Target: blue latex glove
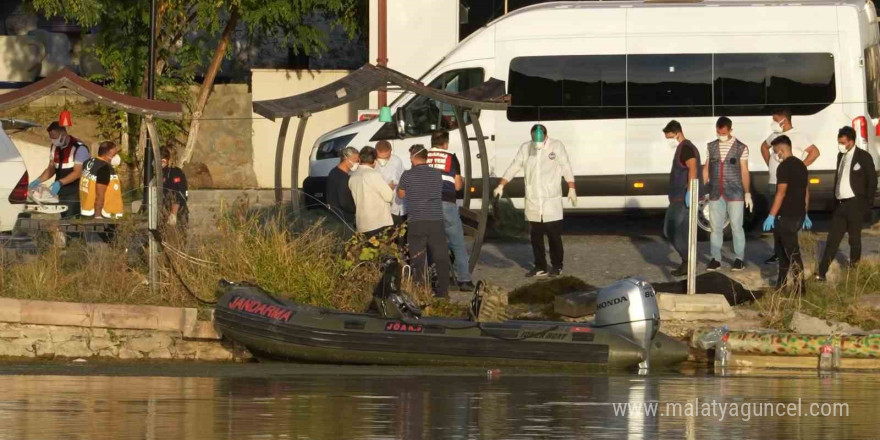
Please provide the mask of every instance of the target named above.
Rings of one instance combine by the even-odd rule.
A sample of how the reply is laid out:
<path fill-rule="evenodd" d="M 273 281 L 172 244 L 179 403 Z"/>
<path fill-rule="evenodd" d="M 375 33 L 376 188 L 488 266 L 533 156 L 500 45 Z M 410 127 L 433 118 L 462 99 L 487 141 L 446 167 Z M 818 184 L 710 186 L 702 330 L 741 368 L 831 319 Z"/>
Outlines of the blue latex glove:
<path fill-rule="evenodd" d="M 38 177 L 37 179 L 36 179 L 29 183 L 28 188 L 30 190 L 32 190 L 40 186 L 41 182 L 42 183 Z"/>
<path fill-rule="evenodd" d="M 767 232 L 773 229 L 775 220 L 775 216 L 771 215 L 768 215 L 763 224 L 763 232 Z"/>
<path fill-rule="evenodd" d="M 685 198 L 685 204 L 688 209 L 690 206 L 690 202 L 691 196 L 690 198 L 691 193 L 689 189 L 686 193 Z"/>
<path fill-rule="evenodd" d="M 806 230 L 811 230 L 813 224 L 808 215 L 806 215 L 805 218 L 803 225 L 803 229 Z"/>
<path fill-rule="evenodd" d="M 57 196 L 60 191 L 62 184 L 58 181 L 54 181 L 50 187 L 50 193 L 53 195 Z"/>

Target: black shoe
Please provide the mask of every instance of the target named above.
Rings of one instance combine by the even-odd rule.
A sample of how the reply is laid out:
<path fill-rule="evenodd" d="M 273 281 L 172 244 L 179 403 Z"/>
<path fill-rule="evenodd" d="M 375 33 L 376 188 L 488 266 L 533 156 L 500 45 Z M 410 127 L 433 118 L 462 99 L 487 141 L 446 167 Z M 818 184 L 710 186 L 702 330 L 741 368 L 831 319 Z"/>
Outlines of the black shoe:
<path fill-rule="evenodd" d="M 822 275 L 818 274 L 814 276 L 813 280 L 817 282 L 825 283 L 827 280 L 825 275 Z"/>
<path fill-rule="evenodd" d="M 775 264 L 779 262 L 778 256 L 774 255 L 773 255 L 766 260 L 765 259 L 765 264 Z"/>
<path fill-rule="evenodd" d="M 686 276 L 688 271 L 688 266 L 687 262 L 683 262 L 677 269 L 671 272 L 671 276 L 677 277 Z"/>
<path fill-rule="evenodd" d="M 458 285 L 460 291 L 465 292 L 472 292 L 476 287 L 473 282 L 469 281 L 465 281 L 467 282 L 459 282 Z"/>
<path fill-rule="evenodd" d="M 740 271 L 744 270 L 745 266 L 743 261 L 739 259 L 736 259 L 732 265 L 731 268 L 732 271 Z"/>
<path fill-rule="evenodd" d="M 549 277 L 553 277 L 560 276 L 562 273 L 562 267 L 552 266 L 549 272 Z"/>
<path fill-rule="evenodd" d="M 547 274 L 546 270 L 542 269 L 535 268 L 528 272 L 524 275 L 528 278 L 535 277 L 543 277 L 547 276 Z"/>
<path fill-rule="evenodd" d="M 706 270 L 712 272 L 716 271 L 721 268 L 721 263 L 713 258 L 707 265 Z"/>

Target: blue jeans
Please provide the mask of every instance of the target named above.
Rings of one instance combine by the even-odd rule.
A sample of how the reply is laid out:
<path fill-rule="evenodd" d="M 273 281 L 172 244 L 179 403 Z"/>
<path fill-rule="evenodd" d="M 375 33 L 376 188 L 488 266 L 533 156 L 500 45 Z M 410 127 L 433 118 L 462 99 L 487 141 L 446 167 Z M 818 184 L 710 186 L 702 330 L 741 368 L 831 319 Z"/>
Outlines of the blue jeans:
<path fill-rule="evenodd" d="M 722 198 L 717 199 L 709 202 L 710 218 L 709 218 L 712 229 L 710 236 L 710 246 L 712 258 L 720 262 L 724 231 L 724 221 L 729 218 L 732 235 L 734 252 L 737 259 L 744 260 L 744 256 L 745 236 L 743 228 L 744 201 L 727 201 Z"/>
<path fill-rule="evenodd" d="M 449 202 L 442 202 L 443 209 L 444 225 L 445 231 L 449 244 L 449 248 L 452 250 L 455 260 L 454 264 L 455 278 L 457 282 L 467 282 L 471 281 L 471 275 L 469 269 L 469 258 L 464 239 L 462 225 L 457 204 Z"/>
<path fill-rule="evenodd" d="M 668 241 L 672 244 L 675 250 L 680 256 L 682 260 L 682 264 L 686 263 L 688 258 L 688 209 L 682 200 L 677 202 L 671 202 L 666 212 L 664 220 L 664 235 Z"/>

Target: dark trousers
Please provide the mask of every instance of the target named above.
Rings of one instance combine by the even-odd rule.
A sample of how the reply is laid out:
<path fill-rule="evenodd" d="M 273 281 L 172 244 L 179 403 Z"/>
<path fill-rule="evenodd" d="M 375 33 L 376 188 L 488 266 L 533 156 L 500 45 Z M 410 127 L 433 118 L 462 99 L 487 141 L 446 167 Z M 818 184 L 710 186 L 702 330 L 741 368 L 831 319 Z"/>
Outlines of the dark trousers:
<path fill-rule="evenodd" d="M 779 259 L 778 275 L 776 287 L 778 289 L 783 287 L 787 280 L 791 279 L 797 288 L 798 293 L 803 293 L 805 289 L 803 277 L 803 266 L 798 239 L 798 232 L 801 228 L 804 221 L 804 217 L 796 217 L 792 218 L 780 216 L 776 219 L 774 229 L 774 239 L 775 247 L 783 251 L 777 255 Z"/>
<path fill-rule="evenodd" d="M 395 228 L 400 228 L 401 226 L 407 219 L 406 215 L 400 216 L 392 214 L 393 224 Z M 406 233 L 400 234 L 397 238 L 396 243 L 399 249 L 403 250 L 406 245 Z"/>
<path fill-rule="evenodd" d="M 76 181 L 61 187 L 58 194 L 59 204 L 67 206 L 67 211 L 61 213 L 61 219 L 69 219 L 78 217 L 81 213 L 81 209 L 79 195 L 79 180 Z"/>
<path fill-rule="evenodd" d="M 678 202 L 671 202 L 667 209 L 664 221 L 664 234 L 667 240 L 671 243 L 675 250 L 679 255 L 683 263 L 687 262 L 688 256 L 688 209 L 683 201 Z"/>
<path fill-rule="evenodd" d="M 553 267 L 562 268 L 564 255 L 563 245 L 561 236 L 562 232 L 562 220 L 548 222 L 529 222 L 531 243 L 535 262 L 535 268 L 546 271 L 547 265 L 544 242 L 544 236 L 546 235 L 549 243 L 551 263 Z"/>
<path fill-rule="evenodd" d="M 449 258 L 448 245 L 443 220 L 436 221 L 410 221 L 407 233 L 407 240 L 412 268 L 415 281 L 422 284 L 426 283 L 427 267 L 427 256 L 428 252 L 437 271 L 437 285 L 434 294 L 439 297 L 448 297 L 449 279 Z"/>
<path fill-rule="evenodd" d="M 833 259 L 838 250 L 844 234 L 848 234 L 850 249 L 850 261 L 853 265 L 861 259 L 861 233 L 866 204 L 862 200 L 855 198 L 838 201 L 834 210 L 823 256 L 819 266 L 819 274 L 825 276 Z"/>

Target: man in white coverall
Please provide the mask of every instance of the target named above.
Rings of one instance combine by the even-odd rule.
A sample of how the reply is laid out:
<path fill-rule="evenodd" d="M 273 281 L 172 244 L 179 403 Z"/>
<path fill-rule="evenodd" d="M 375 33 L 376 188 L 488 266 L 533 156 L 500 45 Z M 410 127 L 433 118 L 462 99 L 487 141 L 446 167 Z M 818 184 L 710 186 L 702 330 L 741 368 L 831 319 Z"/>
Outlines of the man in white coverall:
<path fill-rule="evenodd" d="M 534 268 L 525 275 L 529 277 L 540 277 L 548 275 L 544 244 L 544 234 L 548 237 L 552 265 L 549 271 L 549 277 L 561 275 L 563 264 L 563 246 L 561 237 L 563 212 L 562 189 L 560 180 L 564 178 L 568 185 L 568 197 L 572 207 L 577 205 L 574 176 L 564 144 L 558 140 L 549 138 L 546 127 L 537 123 L 531 130 L 531 140 L 522 144 L 515 158 L 505 173 L 500 183 L 494 191 L 496 197 L 502 197 L 504 187 L 519 171 L 523 169 L 525 184 L 525 215 L 530 227 L 530 234 L 535 263 Z"/>

